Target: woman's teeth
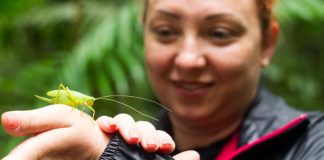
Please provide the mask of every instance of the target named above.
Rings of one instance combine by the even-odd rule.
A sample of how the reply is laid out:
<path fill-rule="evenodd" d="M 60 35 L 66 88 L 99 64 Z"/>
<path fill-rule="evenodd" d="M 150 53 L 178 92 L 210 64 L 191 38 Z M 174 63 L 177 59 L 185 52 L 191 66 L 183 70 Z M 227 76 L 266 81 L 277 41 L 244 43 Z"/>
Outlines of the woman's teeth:
<path fill-rule="evenodd" d="M 189 90 L 193 90 L 198 89 L 204 87 L 205 87 L 205 85 L 199 84 L 181 84 L 180 86 L 185 89 Z"/>

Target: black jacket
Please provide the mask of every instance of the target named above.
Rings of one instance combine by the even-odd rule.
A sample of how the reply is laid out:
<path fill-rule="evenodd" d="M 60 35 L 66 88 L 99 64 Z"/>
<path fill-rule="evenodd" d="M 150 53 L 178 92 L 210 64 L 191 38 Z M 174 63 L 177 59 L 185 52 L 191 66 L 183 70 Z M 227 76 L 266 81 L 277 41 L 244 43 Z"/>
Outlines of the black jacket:
<path fill-rule="evenodd" d="M 273 95 L 261 87 L 255 100 L 251 105 L 250 111 L 247 114 L 239 130 L 238 135 L 237 148 L 233 151 L 228 153 L 227 157 L 219 160 L 227 160 L 231 159 L 236 160 L 319 160 L 324 159 L 324 117 L 322 113 L 314 112 L 305 113 L 291 108 L 281 99 Z M 122 160 L 127 159 L 147 159 L 149 160 L 172 159 L 171 156 L 158 153 L 146 153 L 138 146 L 132 146 L 128 145 L 116 134 L 108 145 L 104 153 L 100 159 Z M 172 132 L 170 124 L 166 115 L 164 113 L 156 127 L 159 129 L 165 130 L 172 136 Z"/>

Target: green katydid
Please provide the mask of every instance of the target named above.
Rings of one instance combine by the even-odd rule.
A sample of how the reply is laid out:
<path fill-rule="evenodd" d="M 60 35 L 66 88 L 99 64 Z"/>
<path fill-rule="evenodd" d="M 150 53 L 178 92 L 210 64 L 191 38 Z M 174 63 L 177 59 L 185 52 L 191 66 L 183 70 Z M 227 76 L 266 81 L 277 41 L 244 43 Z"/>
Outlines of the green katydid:
<path fill-rule="evenodd" d="M 66 87 L 62 84 L 60 84 L 58 90 L 52 90 L 47 92 L 47 95 L 51 98 L 47 98 L 36 95 L 35 96 L 39 99 L 43 101 L 47 102 L 51 104 L 64 104 L 72 107 L 75 108 L 79 106 L 83 106 L 82 112 L 86 108 L 84 107 L 88 107 L 92 112 L 92 118 L 94 118 L 95 114 L 95 110 L 93 107 L 95 101 L 98 100 L 106 100 L 114 102 L 122 105 L 127 107 L 144 116 L 154 120 L 158 120 L 157 119 L 153 117 L 143 113 L 127 104 L 121 102 L 110 98 L 115 97 L 120 97 L 133 98 L 151 102 L 156 104 L 162 107 L 167 110 L 172 112 L 171 110 L 159 103 L 145 98 L 128 95 L 112 95 L 99 97 L 97 98 L 90 96 L 84 94 L 76 91 L 71 90 L 67 87 Z"/>

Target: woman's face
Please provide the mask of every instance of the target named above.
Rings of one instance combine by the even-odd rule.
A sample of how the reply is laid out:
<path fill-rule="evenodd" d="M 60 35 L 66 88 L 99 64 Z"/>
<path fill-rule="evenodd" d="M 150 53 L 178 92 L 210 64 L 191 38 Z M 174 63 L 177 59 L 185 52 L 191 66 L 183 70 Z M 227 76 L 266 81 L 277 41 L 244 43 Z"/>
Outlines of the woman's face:
<path fill-rule="evenodd" d="M 150 0 L 145 23 L 145 54 L 149 79 L 154 91 L 159 98 L 161 102 L 171 108 L 175 117 L 179 117 L 187 119 L 206 119 L 214 117 L 227 118 L 236 114 L 244 112 L 255 96 L 261 67 L 263 63 L 270 58 L 263 55 L 261 31 L 255 0 Z"/>

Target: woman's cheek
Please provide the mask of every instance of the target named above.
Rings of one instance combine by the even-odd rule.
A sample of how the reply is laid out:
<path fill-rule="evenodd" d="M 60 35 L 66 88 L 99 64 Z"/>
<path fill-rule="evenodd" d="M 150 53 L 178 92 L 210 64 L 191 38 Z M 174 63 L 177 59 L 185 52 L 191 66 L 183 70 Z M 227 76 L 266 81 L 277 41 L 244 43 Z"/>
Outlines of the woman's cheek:
<path fill-rule="evenodd" d="M 222 82 L 228 82 L 238 80 L 243 80 L 240 78 L 246 78 L 250 77 L 251 68 L 253 71 L 257 66 L 258 68 L 258 61 L 259 57 L 254 49 L 245 45 L 236 44 L 225 48 L 221 48 L 215 49 L 209 52 L 211 54 L 207 54 L 210 63 L 209 63 L 214 71 L 217 75 L 217 79 Z"/>
<path fill-rule="evenodd" d="M 165 77 L 169 71 L 173 61 L 172 60 L 172 53 L 173 53 L 169 48 L 162 45 L 155 44 L 150 43 L 149 42 L 148 47 L 145 48 L 145 54 L 146 62 L 148 66 L 149 71 L 154 72 L 156 72 L 153 74 L 163 74 Z"/>
<path fill-rule="evenodd" d="M 214 58 L 216 57 L 209 58 L 212 66 L 211 66 L 214 71 L 215 74 L 216 72 L 217 77 L 216 77 L 218 81 L 223 82 L 229 81 L 235 77 L 237 77 L 244 73 L 246 69 L 245 70 L 246 66 L 240 60 L 229 56 L 223 56 L 220 58 Z"/>

